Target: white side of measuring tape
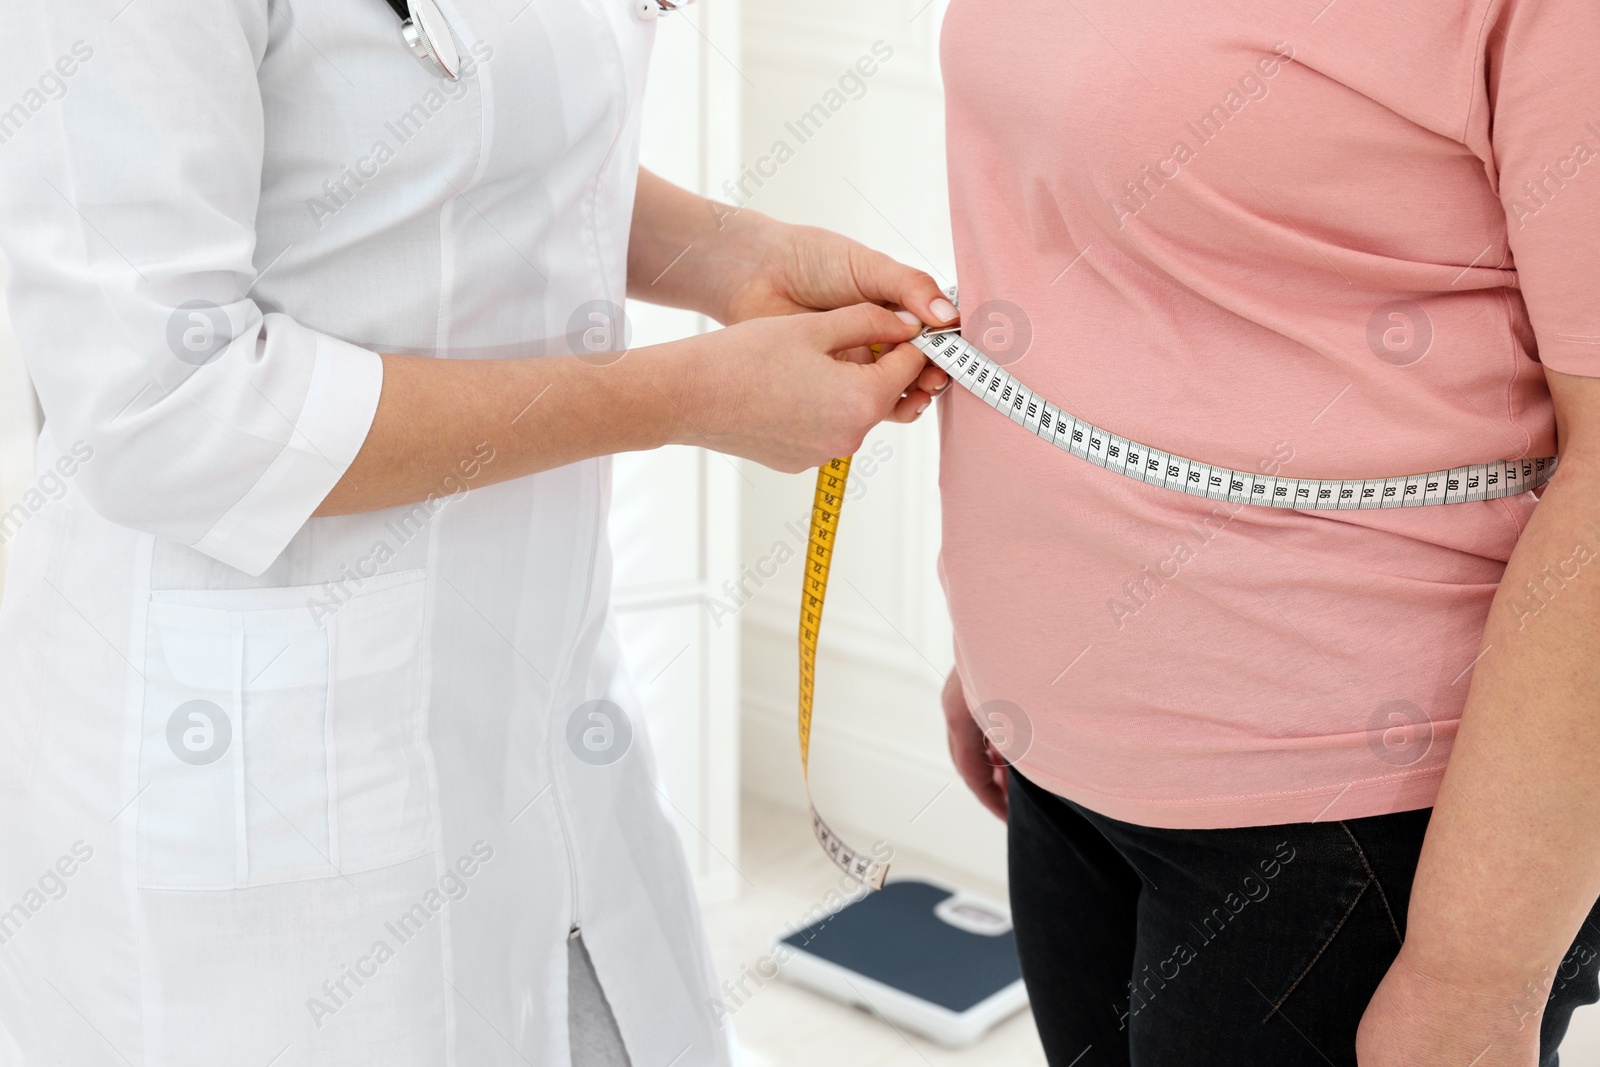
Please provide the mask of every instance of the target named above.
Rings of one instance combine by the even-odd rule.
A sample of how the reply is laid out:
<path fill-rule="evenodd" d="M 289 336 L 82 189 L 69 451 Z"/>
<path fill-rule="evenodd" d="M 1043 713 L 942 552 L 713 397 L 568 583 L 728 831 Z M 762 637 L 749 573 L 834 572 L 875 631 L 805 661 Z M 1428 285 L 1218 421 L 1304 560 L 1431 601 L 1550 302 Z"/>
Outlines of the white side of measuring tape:
<path fill-rule="evenodd" d="M 1519 494 L 1546 483 L 1555 471 L 1557 457 L 1503 460 L 1432 472 L 1371 479 L 1328 480 L 1281 477 L 1225 468 L 1182 457 L 1112 433 L 1076 417 L 1033 392 L 953 330 L 923 333 L 911 341 L 953 380 L 1034 435 L 1100 467 L 1149 484 L 1216 501 L 1307 510 L 1363 510 L 1474 502 Z"/>

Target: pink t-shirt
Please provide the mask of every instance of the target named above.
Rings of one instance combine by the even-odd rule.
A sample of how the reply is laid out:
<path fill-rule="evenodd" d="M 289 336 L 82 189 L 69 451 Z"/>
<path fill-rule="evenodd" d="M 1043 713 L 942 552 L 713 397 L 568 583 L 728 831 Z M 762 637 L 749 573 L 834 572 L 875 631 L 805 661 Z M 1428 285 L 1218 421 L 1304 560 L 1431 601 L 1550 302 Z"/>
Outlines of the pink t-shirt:
<path fill-rule="evenodd" d="M 1086 421 L 1152 446 L 1216 465 L 1312 478 L 1369 478 L 1556 453 L 1553 414 L 1541 367 L 1600 377 L 1600 4 L 1593 0 L 1204 0 L 953 0 L 943 32 L 951 200 L 966 334 L 1035 390 Z M 1447 759 L 1493 594 L 1536 498 L 1341 514 L 1229 506 L 1141 484 L 1048 446 L 958 388 L 940 402 L 944 536 L 940 570 L 954 618 L 958 664 L 968 702 L 1030 779 L 1108 816 L 1147 825 L 1200 828 L 1368 816 L 1431 805 Z M 1600 552 L 1600 534 L 1589 530 L 1550 571 L 1572 577 Z M 1504 610 L 1536 613 L 1542 600 L 1530 594 Z"/>

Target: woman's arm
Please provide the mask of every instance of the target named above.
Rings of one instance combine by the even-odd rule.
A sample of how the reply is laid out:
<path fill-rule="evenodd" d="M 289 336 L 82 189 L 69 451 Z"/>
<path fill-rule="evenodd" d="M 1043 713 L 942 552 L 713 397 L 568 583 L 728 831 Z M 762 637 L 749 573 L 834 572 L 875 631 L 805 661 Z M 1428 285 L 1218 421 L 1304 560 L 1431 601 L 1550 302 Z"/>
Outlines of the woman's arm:
<path fill-rule="evenodd" d="M 1511 556 L 1492 607 L 1459 730 L 1425 841 L 1411 897 L 1405 945 L 1364 1017 L 1359 1046 L 1361 1067 L 1466 1067 L 1534 1067 L 1541 1014 L 1556 971 L 1600 893 L 1600 379 L 1546 370 L 1557 418 L 1560 464 Z M 1600 947 L 1600 929 L 1586 933 Z"/>

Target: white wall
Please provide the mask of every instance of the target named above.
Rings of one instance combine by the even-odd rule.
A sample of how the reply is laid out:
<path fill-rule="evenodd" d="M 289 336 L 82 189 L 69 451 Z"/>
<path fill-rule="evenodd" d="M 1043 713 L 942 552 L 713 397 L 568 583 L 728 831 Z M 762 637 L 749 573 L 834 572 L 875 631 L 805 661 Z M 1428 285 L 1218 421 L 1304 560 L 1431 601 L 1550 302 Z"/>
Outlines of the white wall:
<path fill-rule="evenodd" d="M 37 431 L 33 397 L 17 349 L 4 299 L 0 296 L 0 514 L 19 500 L 31 481 L 34 447 Z M 0 592 L 3 592 L 6 551 L 4 526 L 0 526 Z M 0 294 L 4 291 L 6 268 L 5 260 L 0 256 Z"/>
<path fill-rule="evenodd" d="M 936 428 L 931 410 L 917 426 L 879 428 L 858 456 L 887 448 L 891 457 L 867 475 L 859 458 L 851 479 L 858 497 L 846 501 L 823 627 L 812 760 L 814 794 L 825 817 L 862 847 L 878 840 L 935 854 L 992 880 L 1004 877 L 1003 826 L 979 807 L 956 776 L 947 755 L 938 694 L 952 661 L 950 629 L 934 566 L 939 541 Z M 745 0 L 743 162 L 759 175 L 719 195 L 772 216 L 837 229 L 931 273 L 943 284 L 953 280 L 943 153 L 942 95 L 937 69 L 937 31 L 944 0 L 885 0 L 869 5 L 833 0 L 796 5 L 769 0 Z M 754 594 L 742 609 L 744 641 L 744 782 L 749 791 L 803 811 L 795 717 L 799 584 L 813 478 L 752 470 L 744 492 L 743 562 L 756 576 L 745 584 Z M 856 100 L 848 98 L 803 143 L 791 124 L 815 104 L 829 102 L 828 92 L 880 40 L 892 50 Z M 769 573 L 785 549 L 795 554 L 771 579 L 761 579 L 756 568 Z M 792 158 L 776 166 L 778 141 L 794 152 Z"/>
<path fill-rule="evenodd" d="M 614 598 L 629 664 L 642 699 L 671 817 L 676 825 L 704 901 L 736 896 L 739 888 L 739 631 L 735 625 L 718 626 L 707 608 L 708 595 L 734 575 L 737 566 L 741 472 L 735 460 L 697 448 L 673 447 L 650 453 L 626 454 L 615 458 L 611 534 L 615 557 Z M 644 109 L 643 165 L 687 188 L 707 193 L 713 176 L 737 165 L 741 80 L 727 57 L 739 54 L 740 5 L 707 3 L 661 19 Z M 630 302 L 627 312 L 635 347 L 683 337 L 713 325 L 694 314 Z"/>

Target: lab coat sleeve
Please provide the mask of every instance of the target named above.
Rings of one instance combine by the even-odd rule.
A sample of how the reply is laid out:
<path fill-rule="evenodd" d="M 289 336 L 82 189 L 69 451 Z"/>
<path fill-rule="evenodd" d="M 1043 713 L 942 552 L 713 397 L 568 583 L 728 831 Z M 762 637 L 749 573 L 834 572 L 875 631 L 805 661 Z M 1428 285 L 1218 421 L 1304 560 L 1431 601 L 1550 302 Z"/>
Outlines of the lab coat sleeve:
<path fill-rule="evenodd" d="M 287 249 L 258 248 L 254 220 L 260 195 L 264 137 L 258 69 L 269 47 L 268 0 L 52 0 L 16 5 L 8 17 L 10 74 L 0 76 L 0 108 L 20 100 L 26 115 L 0 128 L 0 246 L 11 261 L 11 317 L 55 442 L 91 454 L 75 480 L 89 505 L 111 522 L 185 544 L 254 576 L 269 567 L 346 470 L 360 448 L 374 416 L 382 383 L 382 358 L 254 301 L 251 288 Z"/>

